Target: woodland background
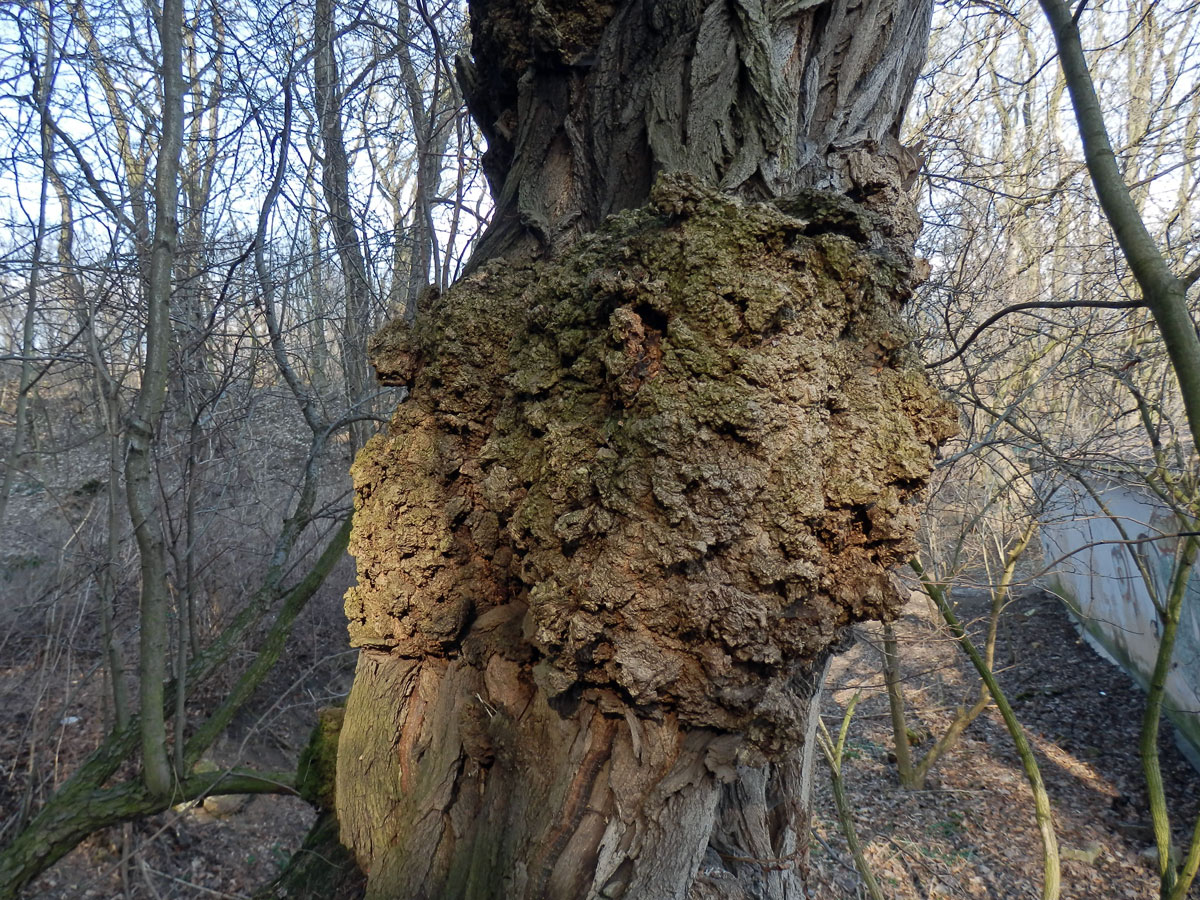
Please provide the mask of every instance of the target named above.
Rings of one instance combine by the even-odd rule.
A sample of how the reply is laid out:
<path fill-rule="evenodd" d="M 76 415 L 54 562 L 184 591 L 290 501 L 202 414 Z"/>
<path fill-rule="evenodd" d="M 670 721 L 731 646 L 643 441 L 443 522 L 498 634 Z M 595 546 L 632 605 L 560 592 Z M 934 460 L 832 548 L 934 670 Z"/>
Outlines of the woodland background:
<path fill-rule="evenodd" d="M 176 760 L 197 773 L 241 766 L 293 771 L 319 708 L 338 704 L 353 676 L 339 600 L 354 575 L 337 542 L 350 509 L 349 462 L 403 395 L 374 385 L 365 357 L 367 336 L 455 280 L 490 212 L 477 137 L 459 92 L 454 63 L 470 39 L 461 4 L 412 0 L 303 5 L 207 0 L 186 6 L 185 86 L 160 83 L 153 12 L 134 0 L 0 3 L 0 558 L 0 846 L 15 840 L 91 752 L 128 725 L 145 693 L 171 685 Z M 1031 733 L 1043 764 L 1084 771 L 1049 787 L 1064 841 L 1064 896 L 1158 896 L 1158 877 L 1139 853 L 1155 842 L 1136 744 L 1145 699 L 1075 644 L 1059 603 L 1035 588 L 1052 561 L 1040 559 L 1036 529 L 1054 485 L 1085 491 L 1097 473 L 1147 486 L 1187 523 L 1197 509 L 1194 453 L 1170 366 L 1092 189 L 1053 45 L 1037 3 L 940 3 L 929 58 L 910 110 L 906 139 L 922 153 L 920 249 L 931 275 L 907 313 L 917 346 L 941 387 L 962 409 L 963 433 L 942 458 L 924 515 L 923 561 L 930 583 L 958 607 Z M 827 706 L 834 735 L 856 688 L 865 693 L 841 763 L 866 852 L 887 896 L 1035 897 L 1041 866 L 1031 800 L 1007 735 L 940 617 L 918 598 L 897 627 L 867 629 L 834 671 Z M 1176 271 L 1197 271 L 1200 170 L 1200 5 L 1190 0 L 1123 0 L 1088 7 L 1079 22 L 1122 172 L 1147 226 Z M 244 897 L 278 874 L 313 815 L 282 783 L 276 795 L 203 798 L 146 817 L 126 809 L 31 889 L 30 896 Z M 139 558 L 130 509 L 147 510 L 167 574 L 165 670 L 139 665 Z M 155 267 L 147 248 L 164 189 L 179 198 L 180 245 L 164 352 L 150 353 Z M 825 897 L 864 892 L 827 789 L 812 855 Z M 1162 740 L 1163 800 L 1176 819 L 1175 839 L 1186 852 L 1196 814 L 1195 776 Z M 163 419 L 146 448 L 146 478 L 127 470 L 149 384 L 167 384 Z M 180 90 L 182 154 L 177 169 L 163 171 L 162 97 Z M 917 760 L 932 744 L 941 760 L 900 789 L 895 756 L 911 744 Z M 909 720 L 893 720 L 884 683 L 905 685 Z"/>

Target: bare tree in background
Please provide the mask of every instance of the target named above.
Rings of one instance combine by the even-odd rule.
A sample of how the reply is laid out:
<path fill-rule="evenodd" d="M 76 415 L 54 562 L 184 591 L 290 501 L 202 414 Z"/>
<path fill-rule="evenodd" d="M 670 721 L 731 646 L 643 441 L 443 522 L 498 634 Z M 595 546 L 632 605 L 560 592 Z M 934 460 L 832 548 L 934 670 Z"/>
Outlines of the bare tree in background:
<path fill-rule="evenodd" d="M 1063 482 L 1090 481 L 1100 473 L 1150 490 L 1177 514 L 1185 535 L 1195 517 L 1184 500 L 1195 467 L 1185 385 L 1193 335 L 1159 335 L 1180 327 L 1182 296 L 1194 272 L 1195 225 L 1191 211 L 1198 185 L 1195 3 L 1180 3 L 1169 11 L 1138 1 L 1113 9 L 1043 5 L 1054 24 L 1054 37 L 1032 3 L 973 20 L 946 18 L 939 27 L 964 39 L 936 43 L 935 77 L 921 96 L 914 128 L 932 138 L 925 252 L 941 263 L 917 308 L 920 326 L 939 350 L 929 355 L 941 382 L 962 404 L 968 431 L 943 464 L 929 522 L 943 528 L 928 545 L 941 558 L 937 580 L 953 580 L 953 553 L 987 509 L 980 488 L 991 479 L 1027 479 L 1027 494 L 1043 503 Z M 1151 687 L 1142 742 L 1166 896 L 1182 896 L 1195 869 L 1186 864 L 1175 881 L 1175 861 L 1169 861 L 1169 822 L 1159 777 L 1155 736 L 1162 690 Z M 1078 111 L 1082 95 L 1092 90 L 1089 68 L 1105 93 L 1111 133 L 1099 117 L 1099 97 L 1083 96 L 1082 143 L 1073 122 L 1067 87 Z M 1165 591 L 1157 600 L 1167 653 L 1176 619 Z M 1189 568 L 1190 540 L 1182 539 L 1175 573 Z M 1045 64 L 1057 42 L 1067 74 Z M 1118 208 L 1116 240 L 1102 211 Z M 1079 41 L 1093 48 L 1085 65 Z M 1108 181 L 1093 194 L 1090 180 Z"/>
<path fill-rule="evenodd" d="M 377 391 L 341 376 L 343 347 L 362 367 L 362 336 L 383 310 L 381 286 L 410 279 L 410 271 L 390 272 L 394 225 L 378 198 L 359 132 L 345 135 L 343 198 L 362 190 L 365 201 L 345 210 L 357 232 L 365 291 L 348 295 L 342 242 L 323 213 L 321 119 L 310 83 L 316 60 L 377 45 L 387 20 L 359 19 L 318 48 L 312 28 L 266 6 L 232 2 L 115 7 L 80 1 L 14 9 L 5 76 L 16 89 L 5 125 L 16 149 L 8 173 L 22 202 L 29 173 L 40 179 L 39 217 L 20 224 L 5 251 L 4 320 L 16 328 L 3 389 L 7 413 L 22 405 L 24 447 L 8 421 L 3 431 L 8 539 L 0 566 L 8 585 L 0 647 L 6 654 L 33 653 L 24 635 L 49 623 L 26 719 L 23 696 L 13 704 L 13 721 L 26 721 L 2 791 L 19 800 L 18 814 L 0 823 L 0 896 L 13 896 L 91 832 L 215 793 L 295 791 L 295 772 L 261 773 L 229 760 L 218 772 L 196 765 L 254 699 L 306 605 L 345 554 L 347 430 L 372 415 L 362 400 Z M 467 166 L 475 137 L 443 126 L 458 121 L 453 92 L 440 94 L 438 139 L 450 142 L 432 155 L 433 242 L 452 234 L 457 259 L 476 220 L 461 225 L 453 203 L 437 196 L 441 168 Z M 379 61 L 324 82 L 342 105 L 376 105 L 365 117 L 383 131 L 413 132 L 406 106 L 372 101 L 364 90 Z M 427 54 L 454 51 L 461 24 L 417 15 L 409 33 L 392 32 L 389 42 L 409 41 L 418 73 L 451 65 Z M 107 723 L 91 747 L 65 730 L 81 714 Z M 105 689 L 75 688 L 79 658 L 101 667 Z M 56 766 L 43 763 L 57 741 Z M 150 786 L 132 775 L 140 762 Z"/>

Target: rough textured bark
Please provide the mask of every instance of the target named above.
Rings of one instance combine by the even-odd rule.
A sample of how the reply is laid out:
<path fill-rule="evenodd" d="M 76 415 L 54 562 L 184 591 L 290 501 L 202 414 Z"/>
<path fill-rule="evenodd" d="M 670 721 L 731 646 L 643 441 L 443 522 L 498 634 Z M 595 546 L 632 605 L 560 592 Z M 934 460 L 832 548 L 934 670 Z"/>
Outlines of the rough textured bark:
<path fill-rule="evenodd" d="M 473 111 L 489 136 L 488 170 L 499 212 L 468 277 L 422 309 L 412 329 L 398 322 L 375 337 L 370 353 L 382 379 L 411 388 L 387 435 L 372 440 L 354 465 L 358 505 L 352 543 L 360 578 L 346 598 L 352 641 L 364 649 L 338 749 L 337 802 L 342 838 L 368 875 L 368 897 L 802 897 L 816 696 L 829 650 L 852 620 L 892 615 L 900 603 L 888 572 L 913 549 L 914 499 L 955 419 L 907 352 L 897 311 L 920 275 L 910 250 L 916 220 L 903 188 L 915 162 L 893 137 L 924 48 L 929 8 L 919 3 L 572 3 L 497 1 L 473 4 L 474 63 L 461 72 Z"/>
<path fill-rule="evenodd" d="M 531 241 L 556 249 L 597 226 L 608 213 L 645 204 L 653 180 L 661 173 L 687 172 L 727 191 L 758 198 L 785 195 L 803 187 L 825 188 L 886 201 L 912 228 L 911 207 L 888 189 L 896 179 L 907 180 L 919 167 L 917 158 L 897 142 L 898 127 L 925 54 L 931 4 L 925 0 L 867 0 L 861 3 L 812 0 L 629 0 L 619 3 L 596 0 L 483 0 L 472 4 L 473 62 L 459 67 L 469 106 L 489 142 L 484 165 L 498 205 L 494 226 L 476 261 Z"/>

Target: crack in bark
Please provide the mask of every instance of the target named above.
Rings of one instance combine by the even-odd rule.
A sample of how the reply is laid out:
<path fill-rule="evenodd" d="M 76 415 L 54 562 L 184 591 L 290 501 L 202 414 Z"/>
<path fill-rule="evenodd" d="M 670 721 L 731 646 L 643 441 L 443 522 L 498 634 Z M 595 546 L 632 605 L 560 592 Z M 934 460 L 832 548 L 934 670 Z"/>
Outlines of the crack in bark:
<path fill-rule="evenodd" d="M 617 728 L 616 721 L 607 717 L 600 717 L 600 733 L 592 736 L 592 744 L 579 765 L 578 770 L 569 787 L 563 803 L 560 824 L 550 833 L 539 867 L 540 873 L 535 893 L 539 900 L 545 900 L 553 871 L 568 843 L 577 830 L 587 809 L 587 805 L 601 768 L 609 761 Z"/>

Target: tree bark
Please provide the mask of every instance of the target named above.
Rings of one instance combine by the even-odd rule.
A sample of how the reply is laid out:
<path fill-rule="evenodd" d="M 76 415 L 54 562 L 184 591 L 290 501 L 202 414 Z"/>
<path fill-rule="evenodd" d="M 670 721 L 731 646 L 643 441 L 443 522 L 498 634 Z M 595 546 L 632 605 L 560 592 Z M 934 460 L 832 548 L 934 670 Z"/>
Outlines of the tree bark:
<path fill-rule="evenodd" d="M 346 597 L 352 641 L 364 649 L 339 744 L 336 800 L 342 838 L 368 876 L 368 897 L 707 898 L 802 897 L 817 696 L 829 650 L 852 620 L 892 616 L 900 603 L 888 572 L 913 549 L 913 500 L 956 421 L 907 350 L 897 311 L 920 276 L 911 254 L 917 219 L 904 188 L 916 165 L 895 134 L 924 51 L 930 9 L 925 2 L 812 3 L 491 1 L 473 3 L 474 61 L 459 72 L 472 110 L 488 137 L 487 173 L 497 200 L 496 218 L 466 277 L 407 324 L 387 326 L 370 344 L 381 379 L 411 388 L 387 435 L 373 438 L 355 463 L 357 584 Z"/>
<path fill-rule="evenodd" d="M 627 0 L 623 2 L 548 0 L 484 0 L 472 4 L 473 63 L 459 65 L 468 105 L 489 143 L 484 165 L 498 207 L 488 237 L 475 254 L 476 263 L 530 242 L 556 250 L 596 227 L 607 214 L 645 204 L 654 179 L 664 173 L 687 172 L 728 192 L 754 198 L 777 197 L 808 186 L 889 200 L 911 229 L 911 204 L 885 190 L 894 179 L 909 180 L 919 163 L 897 140 L 901 120 L 926 51 L 931 5 L 927 0 L 872 0 L 859 4 L 805 0 L 771 3 L 760 0 Z"/>

